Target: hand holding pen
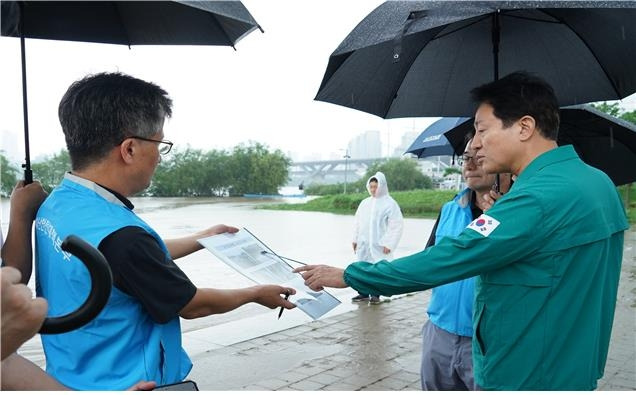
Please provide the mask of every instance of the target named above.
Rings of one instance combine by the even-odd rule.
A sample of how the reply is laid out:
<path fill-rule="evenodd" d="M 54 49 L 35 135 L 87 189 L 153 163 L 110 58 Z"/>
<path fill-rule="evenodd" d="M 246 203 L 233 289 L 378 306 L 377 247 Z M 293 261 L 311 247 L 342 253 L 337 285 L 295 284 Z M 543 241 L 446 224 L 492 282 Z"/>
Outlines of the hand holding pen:
<path fill-rule="evenodd" d="M 293 259 L 281 256 L 265 250 L 264 250 L 260 252 L 263 255 L 269 255 L 283 260 L 290 261 L 303 265 L 307 264 Z M 281 317 L 284 310 L 284 307 L 281 306 L 278 316 L 278 320 Z M 289 292 L 285 292 L 285 300 L 288 300 L 290 295 Z"/>
<path fill-rule="evenodd" d="M 284 310 L 284 306 L 281 306 L 278 316 L 278 320 L 281 317 Z M 283 298 L 287 301 L 288 300 L 290 295 L 289 291 L 286 291 L 285 294 L 285 298 Z"/>
<path fill-rule="evenodd" d="M 270 284 L 265 285 L 257 285 L 249 288 L 253 294 L 253 298 L 251 301 L 272 309 L 282 307 L 287 309 L 291 309 L 297 307 L 284 296 L 287 295 L 293 295 L 297 292 L 294 288 Z"/>

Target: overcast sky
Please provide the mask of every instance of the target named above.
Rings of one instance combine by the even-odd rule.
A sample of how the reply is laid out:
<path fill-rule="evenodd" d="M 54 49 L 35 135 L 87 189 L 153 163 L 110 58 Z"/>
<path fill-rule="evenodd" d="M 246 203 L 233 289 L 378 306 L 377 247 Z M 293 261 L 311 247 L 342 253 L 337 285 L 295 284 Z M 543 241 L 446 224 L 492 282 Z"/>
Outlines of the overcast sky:
<path fill-rule="evenodd" d="M 359 21 L 383 1 L 379 0 L 242 0 L 266 33 L 253 32 L 237 44 L 237 52 L 230 47 L 134 46 L 130 49 L 124 46 L 27 39 L 26 47 L 32 157 L 55 153 L 65 146 L 57 115 L 57 107 L 60 99 L 71 83 L 89 73 L 105 71 L 120 71 L 158 84 L 168 91 L 174 102 L 173 116 L 165 128 L 165 136 L 181 147 L 188 145 L 201 149 L 227 148 L 249 140 L 259 141 L 284 151 L 300 154 L 301 158 L 319 154 L 326 159 L 335 154 L 340 155 L 350 139 L 366 130 L 379 130 L 384 141 L 394 148 L 404 132 L 423 129 L 438 118 L 421 118 L 386 120 L 355 110 L 313 100 L 323 76 L 330 54 Z M 22 113 L 19 39 L 1 37 L 0 42 L 0 126 L 2 149 L 15 158 L 23 158 Z M 636 98 L 625 103 L 636 109 Z"/>
<path fill-rule="evenodd" d="M 383 1 L 379 0 L 264 1 L 260 0 L 243 0 L 245 5 L 266 32 L 255 31 L 238 43 L 236 52 L 231 47 L 149 46 L 127 46 L 26 39 L 29 112 L 32 157 L 57 152 L 65 145 L 57 117 L 57 108 L 60 99 L 70 84 L 88 73 L 117 70 L 158 84 L 168 91 L 174 102 L 173 116 L 164 129 L 166 137 L 181 147 L 187 145 L 202 149 L 227 148 L 249 140 L 259 141 L 287 152 L 293 151 L 303 156 L 320 154 L 326 159 L 332 154 L 340 155 L 350 139 L 367 130 L 380 130 L 384 141 L 390 133 L 389 143 L 394 148 L 404 132 L 423 128 L 436 119 L 385 120 L 362 112 L 313 100 L 323 76 L 330 54 L 361 19 Z M 23 158 L 22 115 L 19 39 L 2 37 L 0 41 L 1 62 L 0 67 L 0 114 L 3 149 L 17 158 Z"/>

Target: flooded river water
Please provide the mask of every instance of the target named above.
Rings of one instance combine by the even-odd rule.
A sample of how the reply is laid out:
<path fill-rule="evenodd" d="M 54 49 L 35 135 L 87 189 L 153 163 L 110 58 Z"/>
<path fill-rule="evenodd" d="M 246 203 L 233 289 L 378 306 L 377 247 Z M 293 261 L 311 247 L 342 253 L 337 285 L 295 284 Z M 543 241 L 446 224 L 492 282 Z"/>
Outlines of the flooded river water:
<path fill-rule="evenodd" d="M 136 213 L 148 223 L 164 238 L 184 236 L 213 225 L 222 223 L 248 229 L 280 255 L 308 263 L 323 263 L 343 268 L 355 259 L 351 246 L 351 238 L 354 221 L 353 216 L 326 213 L 256 209 L 256 205 L 274 201 L 270 200 L 211 198 L 132 198 Z M 207 250 L 202 250 L 176 261 L 197 287 L 226 288 L 235 288 L 253 285 L 251 281 L 224 264 Z M 396 258 L 420 251 L 427 241 L 434 222 L 429 219 L 405 219 L 403 236 L 394 254 Z M 270 310 L 258 305 L 249 304 L 229 313 L 192 320 L 182 320 L 182 331 L 187 332 L 258 314 L 272 314 Z M 37 336 L 22 347 L 21 353 L 42 366 L 43 360 L 40 341 Z M 8 223 L 8 199 L 2 199 L 2 228 L 6 235 Z M 334 295 L 342 297 L 350 294 L 352 290 L 335 290 Z M 33 277 L 28 285 L 34 290 Z M 289 203 L 300 199 L 287 199 Z"/>

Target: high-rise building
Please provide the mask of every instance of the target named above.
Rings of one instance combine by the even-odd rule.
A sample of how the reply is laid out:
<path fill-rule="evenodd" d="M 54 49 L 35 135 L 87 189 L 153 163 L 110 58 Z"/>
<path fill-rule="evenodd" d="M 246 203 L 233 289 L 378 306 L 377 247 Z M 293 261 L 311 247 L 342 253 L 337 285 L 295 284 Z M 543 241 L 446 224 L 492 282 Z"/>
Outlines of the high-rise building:
<path fill-rule="evenodd" d="M 350 141 L 348 145 L 348 150 L 349 156 L 353 159 L 373 159 L 382 157 L 382 145 L 380 135 L 380 131 L 374 130 L 372 131 L 367 131 L 357 136 Z"/>

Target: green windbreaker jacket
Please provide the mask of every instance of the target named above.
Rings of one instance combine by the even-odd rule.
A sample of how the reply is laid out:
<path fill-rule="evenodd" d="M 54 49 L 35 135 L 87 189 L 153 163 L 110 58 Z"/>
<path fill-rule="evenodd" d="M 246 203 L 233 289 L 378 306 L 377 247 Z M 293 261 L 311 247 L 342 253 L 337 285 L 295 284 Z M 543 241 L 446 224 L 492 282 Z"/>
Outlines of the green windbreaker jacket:
<path fill-rule="evenodd" d="M 563 146 L 544 153 L 531 162 L 518 177 L 512 189 L 485 214 L 475 220 L 457 238 L 444 238 L 436 245 L 416 254 L 389 262 L 384 261 L 374 264 L 356 262 L 345 270 L 345 283 L 362 293 L 390 295 L 420 290 L 478 275 L 474 313 L 473 359 L 476 382 L 484 389 L 519 390 L 592 390 L 603 374 L 610 338 L 623 250 L 623 234 L 628 225 L 622 202 L 612 182 L 604 173 L 583 163 L 571 146 Z"/>

